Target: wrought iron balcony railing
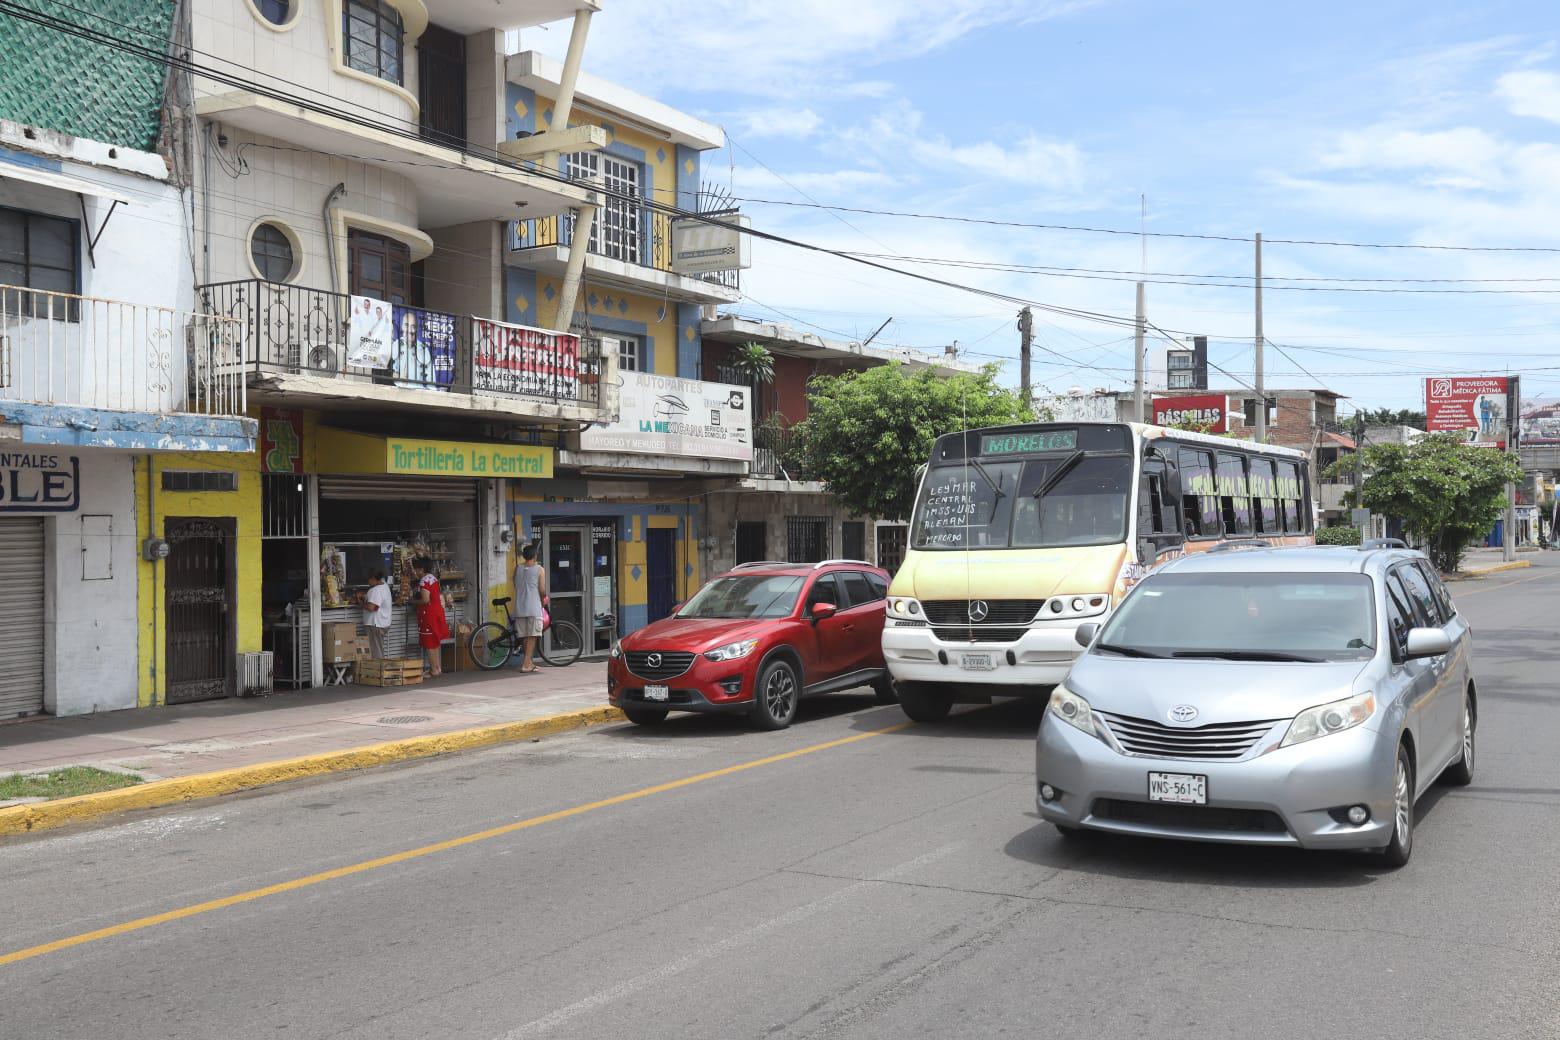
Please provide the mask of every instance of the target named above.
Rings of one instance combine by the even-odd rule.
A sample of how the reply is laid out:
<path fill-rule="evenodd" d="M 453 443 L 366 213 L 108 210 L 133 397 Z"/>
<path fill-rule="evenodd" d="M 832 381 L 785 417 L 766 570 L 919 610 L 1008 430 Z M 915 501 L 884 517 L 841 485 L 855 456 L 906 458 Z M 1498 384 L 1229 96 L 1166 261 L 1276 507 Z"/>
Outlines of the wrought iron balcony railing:
<path fill-rule="evenodd" d="M 0 284 L 0 400 L 159 414 L 185 413 L 212 416 L 244 416 L 246 408 L 245 348 L 228 319 L 207 313 L 190 314 L 176 309 Z"/>
<path fill-rule="evenodd" d="M 250 279 L 201 286 L 196 292 L 205 310 L 231 320 L 230 332 L 240 339 L 255 374 L 307 375 L 358 383 L 481 396 L 525 398 L 589 405 L 599 404 L 600 345 L 582 343 L 574 336 L 293 285 Z"/>
<path fill-rule="evenodd" d="M 672 272 L 672 216 L 666 212 L 647 205 L 633 205 L 610 201 L 598 210 L 588 247 L 591 254 L 668 273 Z M 572 213 L 512 222 L 509 227 L 509 248 L 515 251 L 552 246 L 572 247 L 576 222 Z M 690 276 L 729 288 L 738 288 L 740 271 L 734 270 Z"/>

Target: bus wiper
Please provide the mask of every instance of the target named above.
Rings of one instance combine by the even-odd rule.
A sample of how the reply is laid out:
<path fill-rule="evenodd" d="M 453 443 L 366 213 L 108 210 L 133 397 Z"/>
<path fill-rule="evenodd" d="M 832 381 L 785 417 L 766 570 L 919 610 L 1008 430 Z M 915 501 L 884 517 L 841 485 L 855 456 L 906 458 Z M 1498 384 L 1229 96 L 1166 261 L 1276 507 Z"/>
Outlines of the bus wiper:
<path fill-rule="evenodd" d="M 1104 643 L 1098 643 L 1095 649 L 1129 657 L 1153 659 L 1163 659 L 1166 655 L 1133 647 L 1116 644 Z"/>
<path fill-rule="evenodd" d="M 977 459 L 969 458 L 966 460 L 970 466 L 976 470 L 992 489 L 995 495 L 996 501 L 1006 496 L 1006 494 L 981 463 Z"/>
<path fill-rule="evenodd" d="M 1199 659 L 1223 659 L 1241 661 L 1284 662 L 1298 662 L 1317 663 L 1324 662 L 1324 658 L 1308 655 L 1275 651 L 1235 650 L 1182 650 L 1171 653 L 1172 658 Z"/>
<path fill-rule="evenodd" d="M 1033 498 L 1038 499 L 1051 490 L 1084 456 L 1084 452 L 1078 451 L 1068 456 L 1045 480 L 1032 494 Z"/>

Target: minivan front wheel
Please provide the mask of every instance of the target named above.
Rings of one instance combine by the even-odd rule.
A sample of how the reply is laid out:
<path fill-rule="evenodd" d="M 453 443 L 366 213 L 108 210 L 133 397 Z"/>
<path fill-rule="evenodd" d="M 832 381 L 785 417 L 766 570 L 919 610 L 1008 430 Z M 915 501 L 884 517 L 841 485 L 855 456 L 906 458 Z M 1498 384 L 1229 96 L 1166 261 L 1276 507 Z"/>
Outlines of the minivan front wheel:
<path fill-rule="evenodd" d="M 1381 851 L 1387 866 L 1394 868 L 1405 866 L 1412 854 L 1414 822 L 1414 780 L 1413 767 L 1407 746 L 1400 743 L 1394 773 L 1393 798 L 1393 829 L 1390 843 Z"/>

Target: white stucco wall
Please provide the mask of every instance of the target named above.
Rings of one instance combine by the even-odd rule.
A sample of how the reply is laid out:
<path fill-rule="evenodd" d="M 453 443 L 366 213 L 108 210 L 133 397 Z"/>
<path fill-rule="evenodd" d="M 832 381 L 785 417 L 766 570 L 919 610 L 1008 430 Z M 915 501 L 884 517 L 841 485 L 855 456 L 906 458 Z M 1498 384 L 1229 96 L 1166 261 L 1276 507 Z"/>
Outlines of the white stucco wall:
<path fill-rule="evenodd" d="M 45 617 L 45 710 L 58 716 L 135 707 L 137 700 L 137 540 L 132 455 L 85 451 L 50 451 L 63 456 L 74 455 L 80 459 L 80 507 L 73 512 L 51 516 L 45 522 L 46 557 L 45 570 L 46 604 L 40 605 Z M 87 546 L 84 533 L 94 524 L 112 528 L 105 555 L 102 538 Z"/>

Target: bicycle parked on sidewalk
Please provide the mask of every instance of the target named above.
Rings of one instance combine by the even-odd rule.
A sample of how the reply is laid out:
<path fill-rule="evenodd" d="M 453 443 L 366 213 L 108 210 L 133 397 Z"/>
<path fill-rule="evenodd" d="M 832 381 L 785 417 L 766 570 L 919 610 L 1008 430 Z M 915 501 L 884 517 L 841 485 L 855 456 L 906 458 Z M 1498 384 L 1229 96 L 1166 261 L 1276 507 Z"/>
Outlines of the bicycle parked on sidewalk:
<path fill-rule="evenodd" d="M 484 670 L 496 670 L 504 666 L 512 657 L 523 653 L 524 639 L 518 632 L 515 618 L 509 608 L 510 596 L 492 600 L 494 607 L 503 607 L 507 623 L 487 622 L 475 628 L 468 641 L 469 652 L 477 667 Z M 572 623 L 550 617 L 541 634 L 537 639 L 537 653 L 544 662 L 553 667 L 564 667 L 579 659 L 583 650 L 583 639 L 579 628 Z"/>

